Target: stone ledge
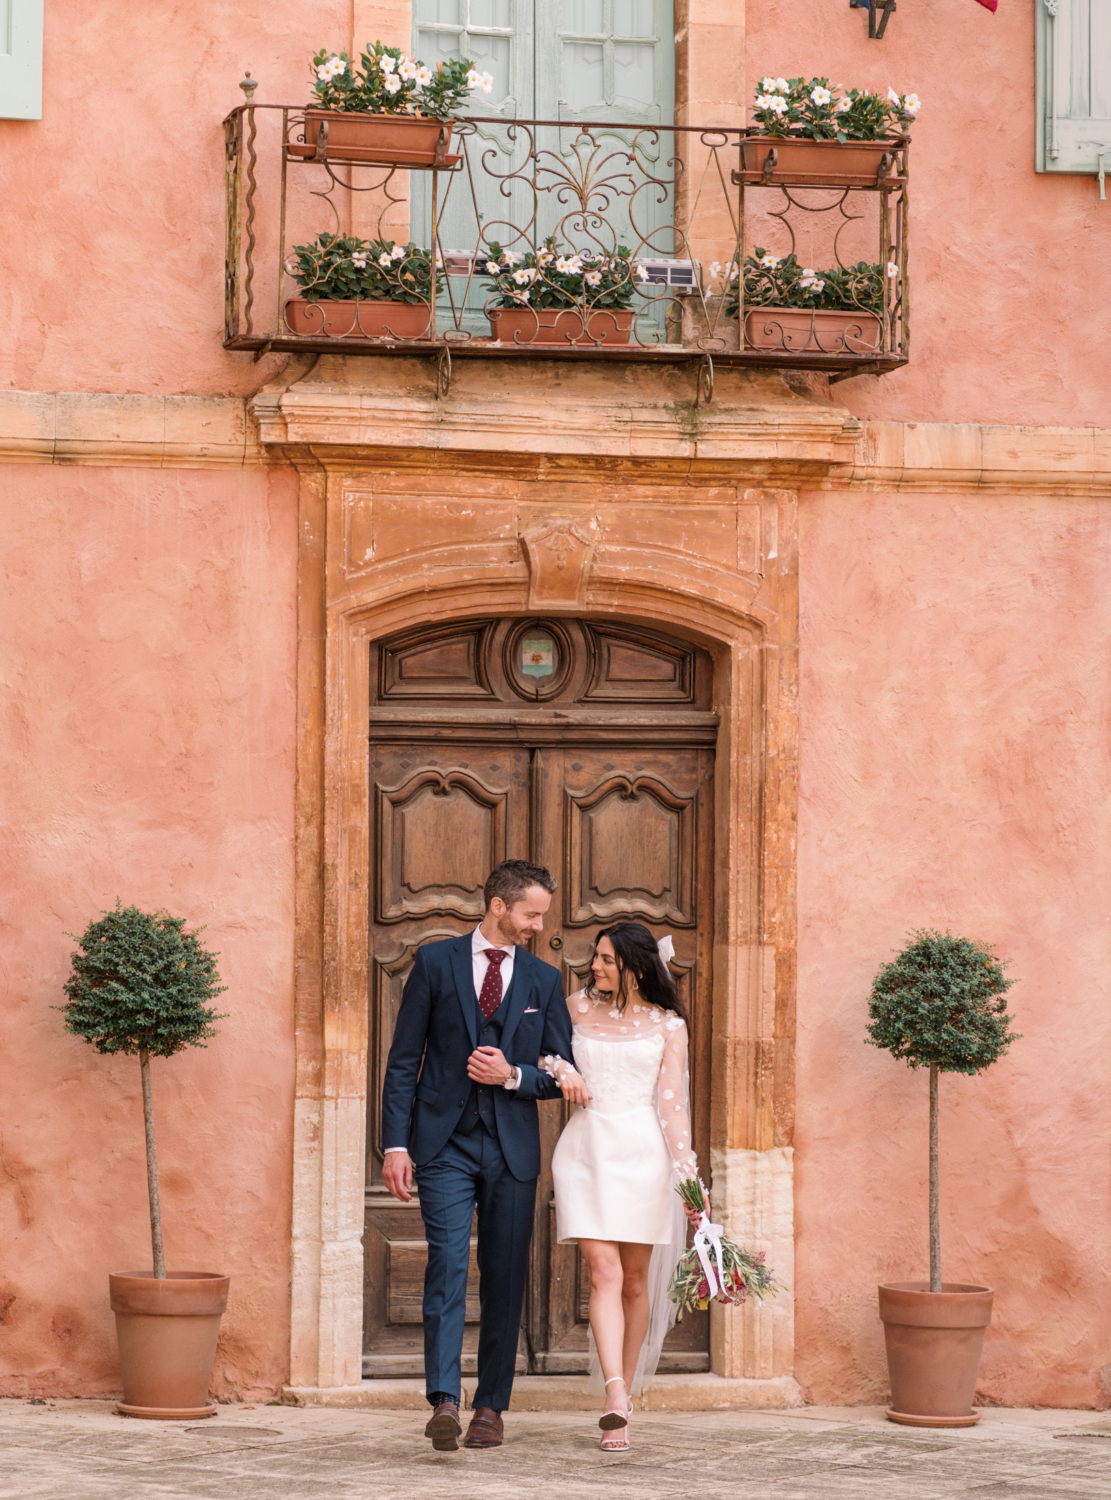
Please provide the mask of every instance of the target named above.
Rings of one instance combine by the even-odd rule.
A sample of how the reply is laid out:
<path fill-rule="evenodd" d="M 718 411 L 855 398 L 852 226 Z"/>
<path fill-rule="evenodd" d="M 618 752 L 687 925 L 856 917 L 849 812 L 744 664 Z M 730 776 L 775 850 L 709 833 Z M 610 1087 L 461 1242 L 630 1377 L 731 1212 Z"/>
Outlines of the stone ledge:
<path fill-rule="evenodd" d="M 712 1374 L 658 1375 L 646 1392 L 635 1400 L 637 1409 L 651 1411 L 781 1410 L 805 1405 L 795 1378 L 783 1376 L 766 1379 L 728 1379 Z M 280 1398 L 285 1405 L 354 1410 L 423 1410 L 427 1407 L 422 1379 L 363 1380 L 359 1385 L 333 1388 L 283 1387 Z M 523 1376 L 515 1380 L 511 1410 L 537 1412 L 592 1412 L 599 1407 L 599 1397 L 587 1394 L 581 1376 Z M 477 1386 L 473 1377 L 463 1379 L 464 1399 L 468 1404 Z"/>

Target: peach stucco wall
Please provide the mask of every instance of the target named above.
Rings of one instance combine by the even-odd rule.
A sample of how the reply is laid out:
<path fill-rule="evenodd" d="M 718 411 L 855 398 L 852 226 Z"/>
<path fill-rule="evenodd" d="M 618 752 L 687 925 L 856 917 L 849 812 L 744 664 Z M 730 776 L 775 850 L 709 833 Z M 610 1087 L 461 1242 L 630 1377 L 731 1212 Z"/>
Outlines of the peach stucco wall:
<path fill-rule="evenodd" d="M 4 832 L 0 845 L 0 998 L 4 1016 L 0 1077 L 0 1394 L 90 1394 L 118 1388 L 114 1327 L 107 1300 L 107 1273 L 151 1264 L 138 1062 L 102 1056 L 63 1030 L 61 989 L 75 933 L 118 897 L 147 908 L 164 906 L 206 929 L 228 988 L 218 1007 L 229 1014 L 209 1047 L 152 1063 L 168 1266 L 229 1272 L 233 1282 L 213 1387 L 221 1396 L 274 1390 L 287 1373 L 292 1101 L 292 840 L 295 485 L 285 472 L 222 475 L 137 469 L 7 467 L 2 471 L 5 500 L 5 584 L 0 600 L 5 710 L 0 745 Z"/>
<path fill-rule="evenodd" d="M 1111 707 L 1106 648 L 1111 629 L 1111 598 L 1105 585 L 1111 518 L 1106 502 L 1050 498 L 825 493 L 803 496 L 800 521 L 800 745 L 797 1147 L 797 1374 L 811 1400 L 878 1401 L 887 1393 L 882 1337 L 874 1306 L 877 1281 L 916 1279 L 928 1271 L 926 1180 L 927 1078 L 863 1042 L 870 979 L 915 926 L 938 926 L 987 940 L 1013 961 L 1010 1000 L 1022 1039 L 984 1076 L 941 1079 L 942 1246 L 945 1278 L 991 1285 L 997 1294 L 981 1372 L 983 1398 L 1004 1404 L 1107 1405 L 1111 1400 L 1111 961 L 1108 733 Z"/>

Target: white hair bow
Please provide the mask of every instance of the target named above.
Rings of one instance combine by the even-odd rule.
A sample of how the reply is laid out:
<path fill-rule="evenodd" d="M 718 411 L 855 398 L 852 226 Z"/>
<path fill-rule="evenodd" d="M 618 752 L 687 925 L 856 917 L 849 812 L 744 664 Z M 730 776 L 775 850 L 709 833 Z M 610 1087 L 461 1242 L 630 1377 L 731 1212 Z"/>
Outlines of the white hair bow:
<path fill-rule="evenodd" d="M 671 935 L 667 933 L 657 944 L 658 951 L 661 961 L 667 964 L 674 958 L 675 949 Z"/>

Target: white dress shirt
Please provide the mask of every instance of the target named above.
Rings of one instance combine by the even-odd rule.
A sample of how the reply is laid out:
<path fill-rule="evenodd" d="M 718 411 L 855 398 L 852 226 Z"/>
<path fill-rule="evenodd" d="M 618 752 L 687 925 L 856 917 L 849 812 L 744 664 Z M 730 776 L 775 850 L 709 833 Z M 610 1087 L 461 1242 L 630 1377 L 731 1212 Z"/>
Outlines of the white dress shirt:
<path fill-rule="evenodd" d="M 516 949 L 512 944 L 507 947 L 489 942 L 482 933 L 481 925 L 473 931 L 471 943 L 472 964 L 475 998 L 477 1002 L 490 965 L 485 950 L 491 947 L 500 947 L 507 955 L 500 965 L 502 980 L 502 992 L 503 998 L 508 992 L 512 977 Z M 502 1086 L 513 1092 L 518 1088 L 521 1076 L 519 1068 L 515 1068 L 513 1076 Z M 407 1147 L 389 1147 L 384 1150 L 384 1154 L 407 1149 Z"/>

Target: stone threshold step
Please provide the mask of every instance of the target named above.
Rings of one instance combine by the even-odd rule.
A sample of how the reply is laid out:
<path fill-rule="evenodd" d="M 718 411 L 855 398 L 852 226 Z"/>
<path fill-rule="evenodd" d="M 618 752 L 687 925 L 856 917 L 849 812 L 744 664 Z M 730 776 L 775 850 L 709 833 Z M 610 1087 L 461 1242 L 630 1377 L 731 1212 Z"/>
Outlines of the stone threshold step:
<path fill-rule="evenodd" d="M 795 1378 L 786 1376 L 763 1379 L 728 1379 L 711 1373 L 658 1375 L 644 1393 L 634 1399 L 637 1409 L 649 1411 L 702 1411 L 787 1409 L 805 1405 Z M 358 1385 L 331 1388 L 288 1386 L 281 1391 L 282 1404 L 303 1407 L 370 1410 L 427 1410 L 423 1379 L 385 1378 L 361 1381 Z M 600 1398 L 586 1393 L 584 1376 L 519 1376 L 514 1383 L 511 1411 L 564 1412 L 594 1411 L 600 1404 Z M 477 1385 L 474 1377 L 463 1378 L 464 1399 L 468 1407 Z"/>

